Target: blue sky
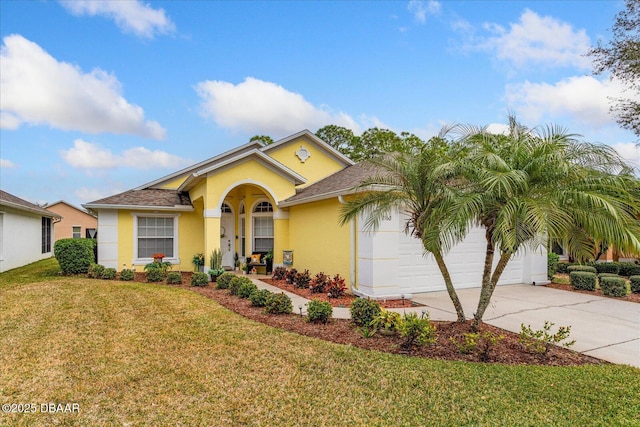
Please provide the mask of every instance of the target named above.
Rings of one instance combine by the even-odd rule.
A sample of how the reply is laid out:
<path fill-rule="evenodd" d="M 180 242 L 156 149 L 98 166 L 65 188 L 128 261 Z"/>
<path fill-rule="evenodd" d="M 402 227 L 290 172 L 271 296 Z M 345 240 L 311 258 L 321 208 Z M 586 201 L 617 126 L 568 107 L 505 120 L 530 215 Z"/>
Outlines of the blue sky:
<path fill-rule="evenodd" d="M 640 166 L 640 154 L 634 134 L 619 128 L 608 113 L 608 99 L 623 90 L 606 76 L 592 76 L 590 60 L 583 55 L 598 39 L 608 40 L 615 14 L 625 6 L 621 1 L 396 1 L 384 2 L 236 1 L 0 1 L 1 56 L 0 61 L 0 188 L 37 204 L 63 199 L 77 205 L 133 188 L 247 142 L 252 135 L 265 134 L 277 139 L 306 128 L 314 132 L 326 124 L 338 124 L 360 132 L 374 126 L 413 132 L 425 139 L 436 134 L 443 125 L 459 122 L 498 128 L 511 110 L 528 127 L 551 123 L 560 125 L 590 141 L 613 145 L 630 161 Z"/>

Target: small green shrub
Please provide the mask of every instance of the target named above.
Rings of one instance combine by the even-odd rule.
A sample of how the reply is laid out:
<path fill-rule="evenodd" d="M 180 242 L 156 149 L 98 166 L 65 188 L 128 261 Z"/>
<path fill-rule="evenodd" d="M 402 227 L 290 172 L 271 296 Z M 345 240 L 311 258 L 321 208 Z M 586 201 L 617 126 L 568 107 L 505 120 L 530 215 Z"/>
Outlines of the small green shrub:
<path fill-rule="evenodd" d="M 616 297 L 621 297 L 626 296 L 627 292 L 626 284 L 626 280 L 624 278 L 617 276 L 615 277 L 605 276 L 600 279 L 600 287 L 604 295 Z"/>
<path fill-rule="evenodd" d="M 192 276 L 190 285 L 196 287 L 204 287 L 208 286 L 209 278 L 208 274 L 201 272 L 195 272 Z"/>
<path fill-rule="evenodd" d="M 634 293 L 640 293 L 640 275 L 635 275 L 630 277 L 630 284 L 631 292 Z"/>
<path fill-rule="evenodd" d="M 422 346 L 436 342 L 437 339 L 436 328 L 430 321 L 428 315 L 424 316 L 424 318 L 419 317 L 416 313 L 412 312 L 403 316 L 402 320 L 398 326 L 399 335 L 404 338 L 404 342 L 400 346 L 405 349 L 411 349 L 416 344 Z"/>
<path fill-rule="evenodd" d="M 113 280 L 117 277 L 117 272 L 115 268 L 104 268 L 101 274 L 100 278 L 104 280 Z"/>
<path fill-rule="evenodd" d="M 70 238 L 57 240 L 54 244 L 54 254 L 64 274 L 83 274 L 87 273 L 90 266 L 94 261 L 94 248 L 96 243 L 94 239 L 76 239 Z"/>
<path fill-rule="evenodd" d="M 568 273 L 575 272 L 584 272 L 597 273 L 597 269 L 596 268 L 592 266 L 582 265 L 572 265 L 567 268 Z"/>
<path fill-rule="evenodd" d="M 552 283 L 568 285 L 572 284 L 569 277 L 555 275 L 552 279 Z"/>
<path fill-rule="evenodd" d="M 182 274 L 179 272 L 169 272 L 167 275 L 167 284 L 182 284 Z"/>
<path fill-rule="evenodd" d="M 366 338 L 370 338 L 374 336 L 376 332 L 376 329 L 368 326 L 363 326 L 358 328 L 358 330 L 363 337 Z"/>
<path fill-rule="evenodd" d="M 336 274 L 331 280 L 329 284 L 326 288 L 327 293 L 329 298 L 339 298 L 344 295 L 347 289 L 345 285 L 345 279 L 338 274 Z"/>
<path fill-rule="evenodd" d="M 611 273 L 601 273 L 597 274 L 598 279 L 602 279 L 604 277 L 621 277 L 617 274 Z"/>
<path fill-rule="evenodd" d="M 558 261 L 556 265 L 556 273 L 568 274 L 568 267 L 572 265 L 571 263 L 564 261 Z"/>
<path fill-rule="evenodd" d="M 571 284 L 575 289 L 582 290 L 595 291 L 597 278 L 596 274 L 592 272 L 582 271 L 575 271 L 570 273 Z"/>
<path fill-rule="evenodd" d="M 454 344 L 460 353 L 467 354 L 477 353 L 480 360 L 485 362 L 490 359 L 489 350 L 505 337 L 502 335 L 497 336 L 489 331 L 484 332 L 466 333 L 463 334 L 463 341 L 461 342 L 453 336 L 449 340 Z"/>
<path fill-rule="evenodd" d="M 555 334 L 550 334 L 551 328 L 555 324 L 546 320 L 542 330 L 532 330 L 530 325 L 526 326 L 521 323 L 521 331 L 518 338 L 528 352 L 539 354 L 546 355 L 552 344 L 553 345 L 561 344 L 565 347 L 569 347 L 575 344 L 575 340 L 562 343 L 568 338 L 570 334 L 571 326 L 561 326 Z"/>
<path fill-rule="evenodd" d="M 229 290 L 232 295 L 234 295 L 238 296 L 240 288 L 243 284 L 254 283 L 248 277 L 242 276 L 236 276 L 230 281 L 229 286 Z"/>
<path fill-rule="evenodd" d="M 367 298 L 357 298 L 351 303 L 350 308 L 351 318 L 355 325 L 369 327 L 374 318 L 381 313 L 381 308 L 380 304 Z"/>
<path fill-rule="evenodd" d="M 120 280 L 123 281 L 131 281 L 135 278 L 135 274 L 133 270 L 124 268 L 120 273 Z"/>
<path fill-rule="evenodd" d="M 306 269 L 302 272 L 298 272 L 294 275 L 293 280 L 293 284 L 296 288 L 303 289 L 309 288 L 309 284 L 311 281 L 309 270 Z"/>
<path fill-rule="evenodd" d="M 378 331 L 382 330 L 388 333 L 393 333 L 397 332 L 398 327 L 402 320 L 399 313 L 386 310 L 382 309 L 381 313 L 375 317 L 370 324 L 371 327 Z"/>
<path fill-rule="evenodd" d="M 293 306 L 290 298 L 286 294 L 282 293 L 271 293 L 267 298 L 265 306 L 265 312 L 272 314 L 285 314 L 292 313 Z"/>
<path fill-rule="evenodd" d="M 268 298 L 272 293 L 268 290 L 264 289 L 260 290 L 261 289 L 256 289 L 249 297 L 252 306 L 260 307 L 264 307 Z"/>
<path fill-rule="evenodd" d="M 307 303 L 307 319 L 309 322 L 320 323 L 327 323 L 332 315 L 332 307 L 329 302 L 321 301 L 315 298 Z"/>
<path fill-rule="evenodd" d="M 240 285 L 237 292 L 237 296 L 243 299 L 248 299 L 253 292 L 258 290 L 257 286 L 252 282 L 250 280 L 249 282 L 245 282 Z"/>
<path fill-rule="evenodd" d="M 558 267 L 557 265 L 559 261 L 559 255 L 555 253 L 551 252 L 548 252 L 548 277 L 550 280 L 554 276 L 556 272 Z"/>
<path fill-rule="evenodd" d="M 87 275 L 89 278 L 93 278 L 96 279 L 101 278 L 103 273 L 105 269 L 105 267 L 99 264 L 92 263 L 89 267 L 88 270 Z"/>
<path fill-rule="evenodd" d="M 603 262 L 601 263 L 597 263 L 596 262 L 595 267 L 598 273 L 609 273 L 618 275 L 620 270 L 620 266 L 619 263 L 615 262 Z"/>
<path fill-rule="evenodd" d="M 145 273 L 146 278 L 147 282 L 160 282 L 164 280 L 165 274 L 163 270 L 161 269 L 157 269 L 151 268 L 153 269 L 148 269 Z"/>
<path fill-rule="evenodd" d="M 230 284 L 231 280 L 236 277 L 234 273 L 226 272 L 217 277 L 216 285 L 216 289 L 228 289 Z"/>
<path fill-rule="evenodd" d="M 280 281 L 285 279 L 287 273 L 287 269 L 283 266 L 279 266 L 274 269 L 274 270 L 272 274 L 272 280 Z"/>
<path fill-rule="evenodd" d="M 640 275 L 640 265 L 635 264 L 630 262 L 622 262 L 624 263 L 619 263 L 620 267 L 619 275 L 628 277 L 633 276 Z"/>

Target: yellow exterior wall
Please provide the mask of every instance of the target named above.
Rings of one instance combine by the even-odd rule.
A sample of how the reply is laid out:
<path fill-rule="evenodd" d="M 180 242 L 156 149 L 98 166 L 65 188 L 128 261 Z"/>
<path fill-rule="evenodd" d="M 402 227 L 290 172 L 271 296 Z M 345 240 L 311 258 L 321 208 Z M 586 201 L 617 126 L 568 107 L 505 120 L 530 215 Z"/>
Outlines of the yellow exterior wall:
<path fill-rule="evenodd" d="M 167 189 L 174 189 L 172 190 L 178 189 L 179 186 L 187 179 L 187 175 L 183 176 L 181 176 L 173 180 L 163 184 L 158 188 Z"/>
<path fill-rule="evenodd" d="M 350 227 L 347 225 L 340 227 L 338 220 L 341 206 L 336 197 L 328 200 L 290 207 L 289 230 L 289 247 L 284 249 L 293 250 L 293 267 L 299 270 L 308 269 L 312 275 L 321 272 L 332 275 L 339 274 L 349 283 L 351 279 L 350 262 L 350 248 L 351 244 Z"/>
<path fill-rule="evenodd" d="M 306 178 L 308 182 L 303 186 L 307 186 L 324 178 L 342 169 L 344 166 L 314 144 L 303 138 L 300 138 L 268 151 L 269 156 Z M 303 145 L 311 155 L 303 164 L 294 153 Z"/>

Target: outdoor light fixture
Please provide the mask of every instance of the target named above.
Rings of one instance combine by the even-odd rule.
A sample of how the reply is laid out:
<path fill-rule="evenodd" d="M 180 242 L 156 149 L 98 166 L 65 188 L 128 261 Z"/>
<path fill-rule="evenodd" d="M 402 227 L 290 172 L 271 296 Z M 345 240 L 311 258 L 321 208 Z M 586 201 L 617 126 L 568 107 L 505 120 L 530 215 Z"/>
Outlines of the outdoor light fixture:
<path fill-rule="evenodd" d="M 420 318 L 424 319 L 425 316 L 427 311 L 426 309 L 422 309 L 421 314 L 422 312 L 422 317 Z"/>
<path fill-rule="evenodd" d="M 301 304 L 299 304 L 298 308 L 299 308 L 300 314 L 302 317 L 302 313 L 303 305 Z"/>
<path fill-rule="evenodd" d="M 404 294 L 401 294 L 402 304 L 404 307 L 405 296 Z"/>

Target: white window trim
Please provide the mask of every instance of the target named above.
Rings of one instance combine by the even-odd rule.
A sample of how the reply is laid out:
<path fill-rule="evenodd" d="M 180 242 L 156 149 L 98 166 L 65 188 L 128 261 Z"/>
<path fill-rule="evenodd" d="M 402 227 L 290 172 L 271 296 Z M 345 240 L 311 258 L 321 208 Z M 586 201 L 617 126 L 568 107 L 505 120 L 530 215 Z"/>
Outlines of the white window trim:
<path fill-rule="evenodd" d="M 246 232 L 246 217 L 247 219 L 246 211 L 246 207 L 244 201 L 242 201 L 239 206 L 238 213 L 239 211 L 238 220 L 238 235 L 239 239 L 238 244 L 238 251 L 240 259 L 247 256 L 246 251 L 247 253 L 246 243 L 247 239 Z M 244 237 L 244 246 L 241 244 Z M 242 227 L 244 219 L 244 227 Z M 244 208 L 244 213 L 242 213 Z"/>
<path fill-rule="evenodd" d="M 250 238 L 251 252 L 252 253 L 256 251 L 255 246 L 254 229 L 255 231 L 255 217 L 271 217 L 273 222 L 273 216 L 275 208 L 273 203 L 267 198 L 259 198 L 252 204 L 250 212 L 250 219 L 251 223 L 250 232 L 250 236 L 247 238 Z M 272 212 L 254 212 L 255 208 L 262 202 L 267 202 L 271 204 L 272 208 Z M 274 225 L 274 232 L 272 238 L 275 247 L 275 223 Z"/>
<path fill-rule="evenodd" d="M 176 255 L 178 255 L 179 240 L 178 219 L 182 214 L 170 214 L 148 213 L 132 213 L 133 219 L 133 245 L 134 257 L 132 260 L 132 264 L 147 264 L 153 262 L 153 258 L 137 258 L 138 250 L 138 217 L 150 217 L 173 218 L 174 224 L 173 249 L 174 257 L 166 257 L 162 260 L 165 262 L 169 262 L 172 264 L 180 264 L 180 258 Z"/>
<path fill-rule="evenodd" d="M 79 237 L 76 237 L 78 238 L 82 238 L 82 226 L 80 225 L 72 225 L 72 238 L 76 238 L 74 235 L 74 231 L 73 231 L 76 227 L 80 229 L 79 233 Z"/>

